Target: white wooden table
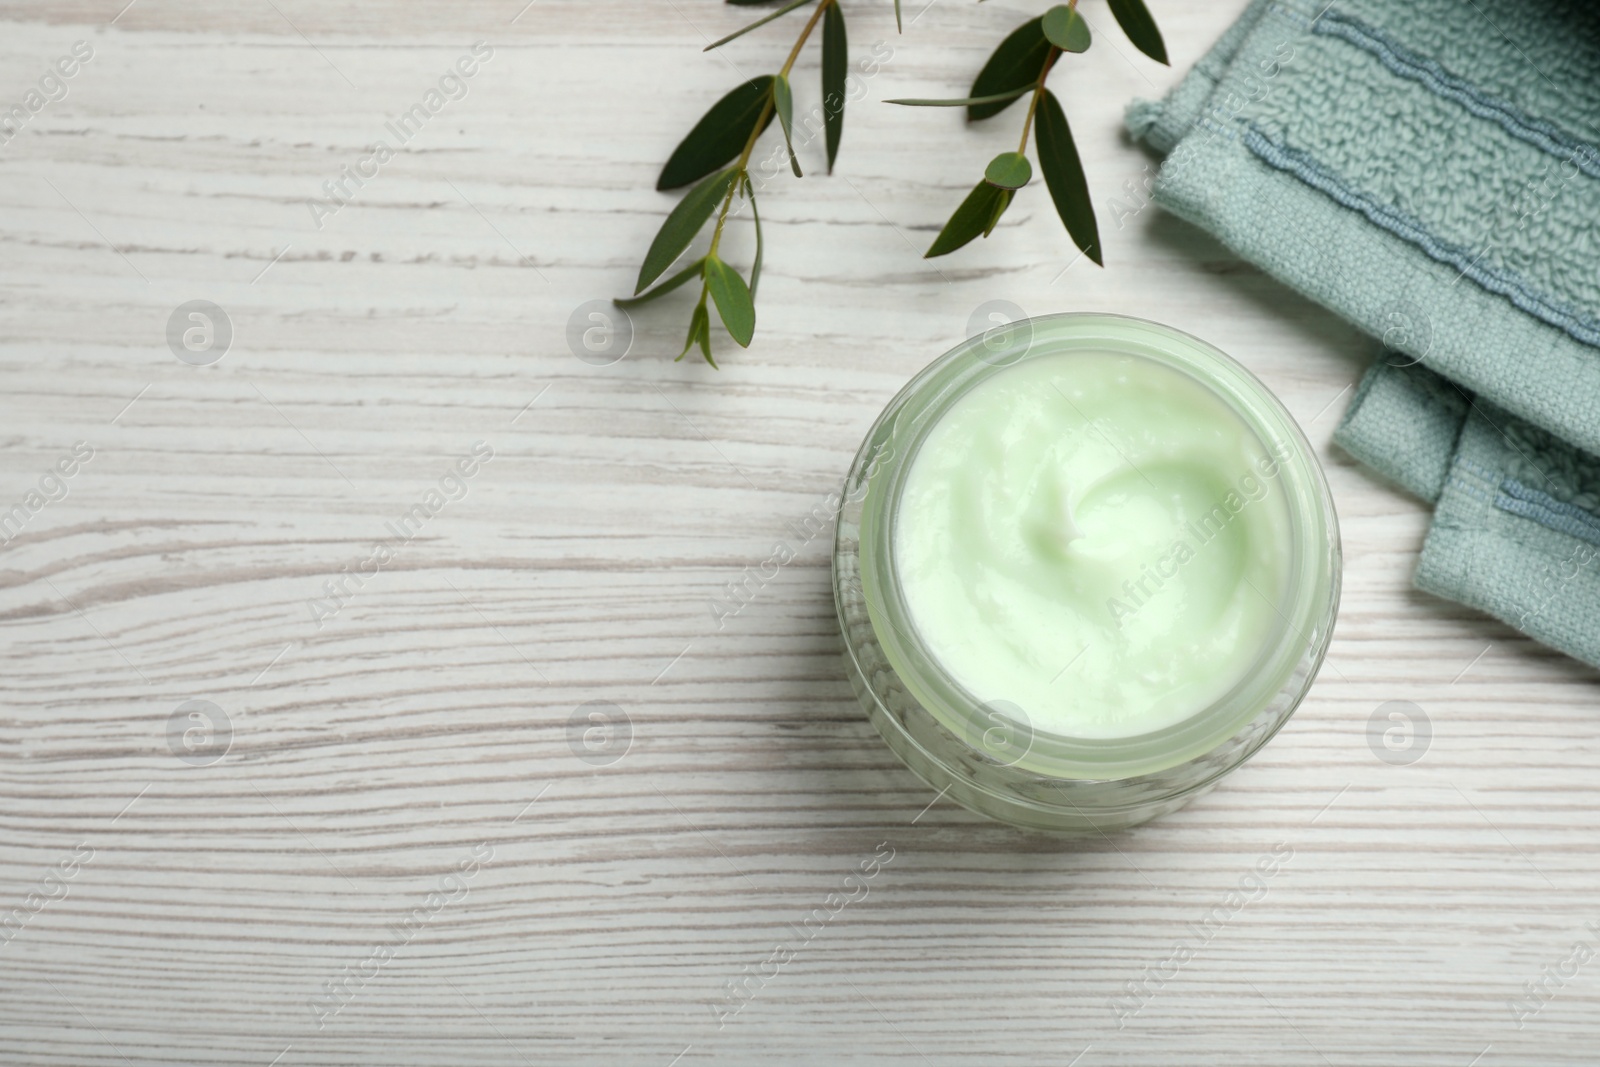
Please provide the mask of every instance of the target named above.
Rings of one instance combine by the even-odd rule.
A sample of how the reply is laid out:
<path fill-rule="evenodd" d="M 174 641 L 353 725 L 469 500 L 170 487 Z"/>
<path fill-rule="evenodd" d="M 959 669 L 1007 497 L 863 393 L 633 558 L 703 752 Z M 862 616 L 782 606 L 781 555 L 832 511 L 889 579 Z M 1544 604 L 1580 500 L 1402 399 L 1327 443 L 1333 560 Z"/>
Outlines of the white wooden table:
<path fill-rule="evenodd" d="M 1097 0 L 1083 2 L 1103 44 L 1057 73 L 1099 203 L 1108 268 L 1077 261 L 1040 188 L 1025 190 L 993 239 L 934 263 L 919 254 L 991 155 L 1015 141 L 1017 115 L 964 132 L 959 112 L 892 109 L 886 96 L 960 94 L 998 37 L 1043 5 L 937 0 L 896 36 L 887 1 L 848 3 L 854 53 L 893 52 L 852 107 L 836 176 L 806 147 L 807 179 L 775 181 L 762 201 L 769 239 L 756 345 L 742 353 L 718 333 L 722 369 L 675 362 L 691 297 L 637 311 L 631 354 L 609 367 L 575 359 L 564 330 L 580 304 L 626 292 L 671 197 L 652 191 L 659 164 L 709 102 L 740 78 L 777 68 L 796 17 L 708 56 L 699 49 L 752 15 L 712 0 L 318 4 L 305 0 L 13 0 L 2 5 L 0 105 L 11 107 L 81 39 L 94 54 L 0 152 L 1 512 L 21 503 L 80 441 L 94 454 L 31 516 L 0 557 L 0 917 L 0 1063 L 23 1064 L 857 1063 L 1494 1065 L 1596 1063 L 1599 966 L 1574 944 L 1600 945 L 1600 716 L 1596 673 L 1408 585 L 1427 515 L 1328 445 L 1366 350 L 1356 332 L 1154 208 L 1116 227 L 1106 203 L 1149 162 L 1117 129 L 1126 100 L 1166 89 L 1243 5 L 1152 2 L 1175 57 L 1172 71 L 1136 57 Z M 990 825 L 935 797 L 895 761 L 864 720 L 841 674 L 826 541 L 793 531 L 839 482 L 865 428 L 909 375 L 964 336 L 974 308 L 998 298 L 1034 313 L 1087 309 L 1139 314 L 1201 335 L 1242 360 L 1278 391 L 1323 455 L 1344 526 L 1345 598 L 1328 665 L 1294 720 L 1258 758 L 1189 810 L 1118 837 L 1071 845 Z M 307 204 L 480 39 L 494 50 L 455 99 L 319 229 Z M 179 361 L 166 340 L 175 308 L 211 300 L 233 324 L 227 355 L 208 366 Z M 1412 701 L 1432 725 L 1409 763 L 1377 758 L 1368 722 L 1388 701 Z M 799 555 L 719 630 L 709 603 L 785 538 Z M 444 480 L 450 496 L 399 540 L 390 529 Z M 795 68 L 801 108 L 815 103 L 815 48 Z M 1260 861 L 1277 856 L 1274 874 L 1230 897 Z M 1134 982 L 1140 1010 L 1120 1020 L 1111 1005 Z M 1542 980 L 1541 1011 L 1511 1005 Z"/>

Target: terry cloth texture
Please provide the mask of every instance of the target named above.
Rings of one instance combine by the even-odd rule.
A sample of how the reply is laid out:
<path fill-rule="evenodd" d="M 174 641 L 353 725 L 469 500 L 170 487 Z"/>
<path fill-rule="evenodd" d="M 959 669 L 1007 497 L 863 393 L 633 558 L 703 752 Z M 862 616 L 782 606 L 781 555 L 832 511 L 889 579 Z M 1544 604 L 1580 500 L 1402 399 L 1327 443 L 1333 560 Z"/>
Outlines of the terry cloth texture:
<path fill-rule="evenodd" d="M 1156 202 L 1212 233 L 1241 256 L 1366 330 L 1383 344 L 1334 437 L 1347 451 L 1436 508 L 1415 578 L 1418 587 L 1485 611 L 1542 641 L 1600 668 L 1600 370 L 1600 4 L 1589 0 L 1532 0 L 1510 7 L 1453 0 L 1257 0 L 1165 101 L 1130 106 L 1129 131 L 1166 157 L 1153 188 Z"/>

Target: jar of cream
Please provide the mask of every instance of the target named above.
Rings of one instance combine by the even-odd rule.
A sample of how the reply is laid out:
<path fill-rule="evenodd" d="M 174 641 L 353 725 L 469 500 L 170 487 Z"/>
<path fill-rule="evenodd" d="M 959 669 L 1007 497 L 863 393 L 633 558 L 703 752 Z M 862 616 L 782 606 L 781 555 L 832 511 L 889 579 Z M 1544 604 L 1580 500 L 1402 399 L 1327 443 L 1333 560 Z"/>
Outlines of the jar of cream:
<path fill-rule="evenodd" d="M 898 756 L 929 785 L 973 811 L 1022 827 L 1092 834 L 1139 824 L 1201 795 L 1268 741 L 1303 699 L 1327 650 L 1338 603 L 1341 559 L 1336 517 L 1321 468 L 1293 419 L 1263 384 L 1220 350 L 1173 329 L 1117 315 L 1065 314 L 1018 321 L 969 340 L 925 368 L 892 400 L 866 437 L 846 481 L 835 540 L 833 584 L 851 680 L 872 722 Z"/>

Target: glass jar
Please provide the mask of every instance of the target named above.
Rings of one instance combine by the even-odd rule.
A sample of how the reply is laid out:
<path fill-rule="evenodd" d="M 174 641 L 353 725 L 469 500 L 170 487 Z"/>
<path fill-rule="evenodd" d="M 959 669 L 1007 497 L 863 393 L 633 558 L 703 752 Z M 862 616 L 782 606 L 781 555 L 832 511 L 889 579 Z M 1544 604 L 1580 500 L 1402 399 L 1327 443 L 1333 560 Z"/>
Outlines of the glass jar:
<path fill-rule="evenodd" d="M 1023 320 L 969 339 L 925 368 L 890 402 L 867 435 L 846 479 L 836 532 L 832 576 L 848 674 L 870 720 L 900 759 L 930 786 L 974 812 L 1020 827 L 1090 835 L 1133 826 L 1185 805 L 1249 758 L 1281 728 L 1306 694 L 1327 650 L 1339 600 L 1341 557 L 1336 515 L 1321 467 L 1290 414 L 1260 381 L 1220 350 L 1176 330 L 1141 320 L 1106 314 L 1063 314 Z M 1226 693 L 1184 720 L 1136 737 L 1074 737 L 1038 729 L 963 688 L 918 635 L 895 566 L 896 523 L 905 479 L 929 430 L 968 390 L 1024 361 L 1074 351 L 1144 357 L 1186 375 L 1216 396 L 1281 459 L 1278 471 L 1288 512 L 1287 580 L 1275 609 L 1278 623 L 1242 677 Z"/>

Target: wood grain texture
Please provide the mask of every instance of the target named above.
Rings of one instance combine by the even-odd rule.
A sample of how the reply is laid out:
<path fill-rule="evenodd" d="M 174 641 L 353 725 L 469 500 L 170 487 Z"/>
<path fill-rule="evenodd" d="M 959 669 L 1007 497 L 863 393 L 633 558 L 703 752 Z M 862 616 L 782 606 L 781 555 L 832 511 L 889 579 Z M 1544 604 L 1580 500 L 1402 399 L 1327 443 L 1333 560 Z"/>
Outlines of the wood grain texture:
<path fill-rule="evenodd" d="M 683 131 L 729 84 L 780 63 L 793 29 L 776 26 L 708 56 L 699 49 L 750 15 L 714 1 L 373 3 L 21 0 L 0 5 L 7 108 L 79 39 L 95 55 L 0 153 L 1 512 L 21 500 L 78 440 L 95 452 L 0 557 L 0 913 L 25 911 L 0 950 L 0 1062 L 22 1064 L 864 1063 L 1493 1065 L 1594 1063 L 1598 963 L 1568 966 L 1575 942 L 1600 943 L 1597 675 L 1495 623 L 1408 587 L 1428 515 L 1328 445 L 1366 346 L 1353 330 L 1154 208 L 1117 227 L 1105 203 L 1150 162 L 1117 129 L 1125 101 L 1169 86 L 1243 6 L 1151 0 L 1175 60 L 1170 72 L 1135 55 L 1097 0 L 1082 5 L 1103 43 L 1057 76 L 1101 210 L 1108 268 L 1078 262 L 1040 189 L 1025 190 L 994 237 L 937 263 L 918 256 L 985 162 L 1017 135 L 1010 116 L 964 132 L 959 113 L 887 108 L 882 98 L 958 93 L 996 40 L 1037 6 L 912 1 L 899 38 L 887 3 L 847 3 L 854 52 L 893 52 L 848 113 L 838 173 L 823 177 L 821 138 L 801 150 L 809 177 L 777 180 L 762 201 L 769 236 L 756 344 L 743 353 L 719 336 L 723 370 L 676 362 L 690 296 L 639 310 L 629 358 L 597 368 L 567 350 L 567 319 L 585 301 L 625 293 L 671 197 L 652 191 L 655 172 Z M 964 336 L 973 309 L 994 298 L 1036 313 L 1100 309 L 1157 319 L 1206 338 L 1243 361 L 1284 398 L 1326 462 L 1346 540 L 1344 603 L 1328 664 L 1297 716 L 1257 759 L 1191 808 L 1134 832 L 1077 844 L 1009 831 L 934 799 L 873 735 L 844 682 L 821 537 L 720 629 L 709 603 L 836 487 L 873 416 L 914 371 Z M 455 100 L 320 230 L 305 205 L 479 39 L 495 52 Z M 481 440 L 494 455 L 320 626 L 312 605 Z M 235 339 L 220 363 L 190 367 L 167 349 L 168 316 L 196 298 L 225 308 Z M 1424 709 L 1434 736 L 1419 762 L 1393 767 L 1368 747 L 1368 718 L 1401 699 Z M 212 701 L 229 719 L 231 746 L 207 766 L 174 755 L 168 721 L 187 700 Z M 631 723 L 631 747 L 615 763 L 585 763 L 568 720 L 591 700 L 614 703 Z M 894 857 L 826 924 L 806 920 L 884 842 Z M 1274 847 L 1293 855 L 1237 909 L 1228 896 Z M 1550 973 L 1548 1004 L 1520 1022 L 1507 1003 Z M 751 1001 L 719 1027 L 726 984 L 750 974 Z M 1149 993 L 1139 1014 L 1120 1021 L 1109 1003 L 1133 981 Z M 795 68 L 799 109 L 816 103 L 813 50 Z M 314 1004 L 341 981 L 343 1009 L 320 1019 Z"/>

